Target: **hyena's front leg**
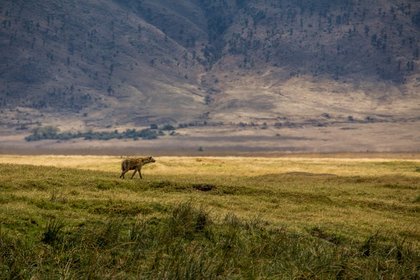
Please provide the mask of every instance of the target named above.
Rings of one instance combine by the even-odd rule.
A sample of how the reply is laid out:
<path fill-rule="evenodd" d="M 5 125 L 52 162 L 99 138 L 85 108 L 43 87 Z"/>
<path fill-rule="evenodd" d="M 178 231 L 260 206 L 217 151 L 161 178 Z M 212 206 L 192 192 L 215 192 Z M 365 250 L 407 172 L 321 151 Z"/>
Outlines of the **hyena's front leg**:
<path fill-rule="evenodd" d="M 141 180 L 142 179 L 144 178 L 141 176 L 141 167 L 143 166 L 140 165 L 136 167 L 136 170 L 131 178 L 133 178 L 135 173 L 138 172 Z"/>
<path fill-rule="evenodd" d="M 134 172 L 131 177 L 132 180 L 134 176 L 138 170 L 136 167 L 134 170 Z"/>
<path fill-rule="evenodd" d="M 142 179 L 141 169 L 141 165 L 139 168 L 138 166 L 138 172 L 141 179 Z"/>

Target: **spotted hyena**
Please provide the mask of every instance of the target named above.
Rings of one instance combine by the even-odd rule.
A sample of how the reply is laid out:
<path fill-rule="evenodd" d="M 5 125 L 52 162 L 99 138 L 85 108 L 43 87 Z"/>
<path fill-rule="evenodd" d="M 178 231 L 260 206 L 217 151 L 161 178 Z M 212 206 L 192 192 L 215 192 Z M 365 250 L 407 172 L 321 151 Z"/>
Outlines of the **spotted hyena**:
<path fill-rule="evenodd" d="M 155 162 L 154 158 L 150 156 L 151 157 L 139 158 L 133 158 L 125 159 L 122 163 L 121 167 L 122 171 L 120 178 L 124 178 L 125 173 L 126 173 L 130 170 L 134 170 L 134 172 L 131 177 L 131 180 L 138 171 L 140 178 L 142 178 L 141 171 L 142 166 L 146 164 Z"/>

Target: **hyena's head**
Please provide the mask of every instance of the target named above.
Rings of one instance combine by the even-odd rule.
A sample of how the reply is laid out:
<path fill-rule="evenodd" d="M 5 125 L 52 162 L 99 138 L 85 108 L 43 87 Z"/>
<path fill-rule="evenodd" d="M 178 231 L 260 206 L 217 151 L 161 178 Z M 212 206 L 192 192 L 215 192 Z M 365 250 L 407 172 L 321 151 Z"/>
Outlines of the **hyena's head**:
<path fill-rule="evenodd" d="M 151 163 L 155 162 L 155 160 L 152 156 L 145 158 L 141 161 L 145 164 L 147 163 Z"/>

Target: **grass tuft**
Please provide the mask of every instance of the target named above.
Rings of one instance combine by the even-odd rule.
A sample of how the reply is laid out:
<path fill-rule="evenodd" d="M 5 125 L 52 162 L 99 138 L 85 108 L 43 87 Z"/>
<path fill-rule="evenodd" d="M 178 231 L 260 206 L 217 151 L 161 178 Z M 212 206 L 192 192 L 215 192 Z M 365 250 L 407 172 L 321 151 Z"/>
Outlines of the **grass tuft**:
<path fill-rule="evenodd" d="M 173 209 L 172 214 L 169 219 L 167 232 L 169 236 L 174 237 L 181 237 L 189 239 L 192 239 L 197 232 L 203 232 L 206 228 L 211 222 L 208 214 L 202 209 L 197 209 L 192 206 L 191 202 L 184 202 L 177 206 Z"/>
<path fill-rule="evenodd" d="M 47 224 L 45 229 L 42 235 L 42 237 L 41 241 L 46 244 L 50 245 L 54 245 L 60 242 L 62 242 L 63 237 L 63 233 L 64 223 L 60 222 L 55 219 L 50 219 Z"/>
<path fill-rule="evenodd" d="M 308 232 L 313 236 L 332 243 L 333 244 L 338 245 L 342 243 L 344 238 L 334 233 L 329 233 L 317 226 L 315 226 Z"/>

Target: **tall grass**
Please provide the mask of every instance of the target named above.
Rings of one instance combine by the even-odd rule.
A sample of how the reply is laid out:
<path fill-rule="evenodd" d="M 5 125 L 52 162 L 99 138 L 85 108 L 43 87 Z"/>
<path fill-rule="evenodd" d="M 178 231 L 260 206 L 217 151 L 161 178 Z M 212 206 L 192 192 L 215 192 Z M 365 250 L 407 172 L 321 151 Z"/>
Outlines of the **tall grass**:
<path fill-rule="evenodd" d="M 11 236 L 2 230 L 0 237 L 0 274 L 2 279 L 26 278 L 62 278 L 73 279 L 77 278 L 150 279 L 206 279 L 234 278 L 308 279 L 355 279 L 359 278 L 414 279 L 418 276 L 419 253 L 408 244 L 382 245 L 379 234 L 372 236 L 362 243 L 343 242 L 336 244 L 321 238 L 298 234 L 280 229 L 268 229 L 264 223 L 257 219 L 249 221 L 240 219 L 233 214 L 228 214 L 219 222 L 214 222 L 202 208 L 196 208 L 190 202 L 181 204 L 173 208 L 170 214 L 160 219 L 129 221 L 122 219 L 113 219 L 97 224 L 91 224 L 75 227 L 66 227 L 55 221 L 50 221 L 40 234 L 40 238 L 30 241 L 22 237 Z"/>

